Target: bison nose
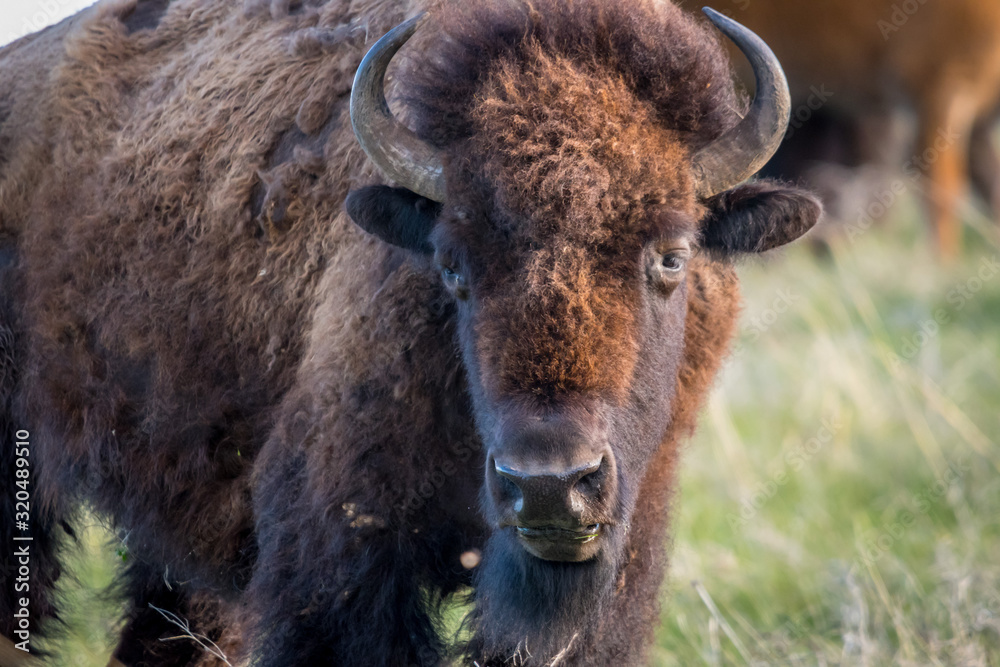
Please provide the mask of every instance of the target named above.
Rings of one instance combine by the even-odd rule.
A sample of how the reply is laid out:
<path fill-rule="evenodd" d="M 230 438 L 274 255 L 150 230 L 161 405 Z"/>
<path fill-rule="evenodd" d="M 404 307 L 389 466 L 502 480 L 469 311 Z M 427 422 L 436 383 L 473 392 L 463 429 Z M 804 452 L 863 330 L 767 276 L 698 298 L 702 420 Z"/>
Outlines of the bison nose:
<path fill-rule="evenodd" d="M 526 465 L 522 462 L 493 459 L 493 470 L 499 479 L 498 500 L 512 509 L 516 515 L 518 526 L 527 528 L 544 527 L 575 529 L 591 521 L 587 518 L 597 511 L 608 490 L 611 467 L 608 453 L 596 459 L 564 467 L 542 467 Z"/>

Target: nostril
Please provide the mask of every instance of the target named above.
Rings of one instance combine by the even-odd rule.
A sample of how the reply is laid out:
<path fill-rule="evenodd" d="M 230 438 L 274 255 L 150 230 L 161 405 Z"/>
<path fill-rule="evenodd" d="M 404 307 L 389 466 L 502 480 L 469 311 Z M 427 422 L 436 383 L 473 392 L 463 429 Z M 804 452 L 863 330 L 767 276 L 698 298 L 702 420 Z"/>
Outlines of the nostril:
<path fill-rule="evenodd" d="M 605 460 L 603 456 L 601 459 L 591 465 L 582 467 L 579 471 L 581 481 L 586 478 L 599 473 L 603 469 Z"/>
<path fill-rule="evenodd" d="M 519 482 L 523 476 L 513 469 L 512 469 L 494 462 L 494 469 L 500 479 L 506 484 L 519 489 Z"/>
<path fill-rule="evenodd" d="M 493 467 L 499 482 L 498 489 L 500 496 L 508 501 L 514 501 L 514 505 L 515 511 L 519 511 L 523 505 L 522 491 L 519 481 L 521 477 L 515 470 L 499 464 L 498 462 L 494 461 Z"/>

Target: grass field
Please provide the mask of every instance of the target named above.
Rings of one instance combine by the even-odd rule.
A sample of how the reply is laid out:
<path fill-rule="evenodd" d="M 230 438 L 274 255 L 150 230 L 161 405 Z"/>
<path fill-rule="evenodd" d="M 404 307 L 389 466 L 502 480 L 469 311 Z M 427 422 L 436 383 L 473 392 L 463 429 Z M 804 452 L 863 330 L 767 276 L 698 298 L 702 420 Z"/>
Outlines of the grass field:
<path fill-rule="evenodd" d="M 675 522 L 673 560 L 663 620 L 651 658 L 652 665 L 1000 665 L 1000 270 L 996 231 L 971 213 L 964 256 L 949 268 L 934 260 L 912 201 L 896 206 L 892 219 L 849 242 L 844 238 L 823 258 L 803 246 L 742 268 L 746 303 L 742 335 L 703 417 L 699 434 L 686 451 Z M 68 585 L 70 636 L 58 646 L 61 665 L 104 666 L 116 608 L 92 592 L 107 584 L 120 559 L 98 527 L 84 534 L 87 553 L 73 564 L 82 586 Z"/>

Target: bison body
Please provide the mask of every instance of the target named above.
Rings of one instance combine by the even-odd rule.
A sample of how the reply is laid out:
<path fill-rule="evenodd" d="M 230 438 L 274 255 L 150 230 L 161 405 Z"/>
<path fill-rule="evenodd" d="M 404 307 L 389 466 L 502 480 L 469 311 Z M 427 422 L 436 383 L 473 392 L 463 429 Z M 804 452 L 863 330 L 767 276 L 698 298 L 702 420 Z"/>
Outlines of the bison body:
<path fill-rule="evenodd" d="M 151 606 L 176 612 L 238 659 L 252 654 L 259 665 L 438 665 L 456 656 L 480 664 L 635 665 L 653 636 L 678 442 L 688 435 L 732 334 L 739 303 L 732 258 L 787 243 L 814 224 L 820 208 L 807 194 L 764 182 L 737 186 L 767 147 L 741 122 L 726 59 L 712 32 L 667 3 L 635 1 L 613 9 L 596 2 L 391 2 L 387 0 L 253 4 L 178 0 L 171 2 L 102 2 L 75 18 L 0 50 L 0 425 L 7 443 L 16 430 L 30 431 L 36 568 L 31 603 L 35 620 L 51 615 L 57 544 L 70 530 L 80 502 L 112 520 L 128 550 L 129 620 L 116 656 L 127 664 L 188 665 L 203 657 L 189 643 L 157 641 L 177 633 Z M 412 138 L 441 160 L 436 191 L 385 187 L 351 129 L 352 77 L 375 38 L 422 9 L 430 15 L 390 67 L 392 107 L 416 129 Z M 463 643 L 440 636 L 440 611 L 459 592 L 473 605 Z M 748 116 L 781 130 L 782 119 L 764 100 Z M 0 605 L 0 630 L 12 637 L 10 588 L 5 583 Z M 719 145 L 745 170 L 719 177 Z M 14 533 L 13 509 L 3 506 L 4 540 Z"/>

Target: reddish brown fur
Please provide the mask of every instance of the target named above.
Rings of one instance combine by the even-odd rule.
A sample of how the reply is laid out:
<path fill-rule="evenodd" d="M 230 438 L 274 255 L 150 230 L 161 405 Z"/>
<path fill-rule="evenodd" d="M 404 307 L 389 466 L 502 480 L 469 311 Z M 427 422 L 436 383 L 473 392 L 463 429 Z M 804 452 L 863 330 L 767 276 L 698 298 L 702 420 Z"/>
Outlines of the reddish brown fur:
<path fill-rule="evenodd" d="M 255 648 L 268 664 L 438 664 L 450 650 L 434 630 L 440 601 L 473 582 L 458 556 L 483 547 L 490 530 L 477 508 L 484 458 L 456 336 L 456 308 L 429 258 L 392 247 L 361 231 L 342 211 L 346 191 L 375 175 L 350 131 L 347 104 L 352 75 L 371 41 L 422 5 L 434 11 L 436 30 L 423 30 L 403 52 L 403 96 L 420 135 L 448 152 L 451 193 L 437 233 L 477 261 L 481 381 L 489 393 L 547 399 L 586 392 L 627 404 L 650 360 L 639 351 L 662 338 L 641 336 L 638 250 L 659 237 L 696 236 L 707 207 L 694 201 L 688 157 L 736 121 L 739 107 L 716 40 L 669 4 L 643 0 L 605 9 L 591 2 L 482 3 L 471 9 L 420 2 L 232 3 L 184 0 L 137 9 L 126 0 L 99 5 L 71 21 L 0 51 L 0 147 L 0 261 L 0 278 L 19 288 L 0 297 L 0 325 L 15 334 L 0 352 L 17 356 L 16 389 L 0 396 L 0 427 L 32 429 L 39 499 L 56 521 L 78 500 L 90 503 L 121 530 L 133 555 L 131 620 L 120 655 L 150 660 L 166 628 L 146 608 L 176 587 L 175 610 L 233 652 Z M 739 290 L 729 261 L 693 258 L 685 285 L 673 294 L 682 326 L 670 372 L 657 379 L 654 407 L 664 424 L 640 464 L 636 508 L 609 609 L 585 622 L 565 664 L 632 664 L 640 660 L 656 623 L 669 504 L 679 442 L 688 435 L 733 334 Z M 190 646 L 156 661 L 186 665 Z M 37 618 L 48 611 L 42 590 L 33 602 Z M 57 576 L 54 566 L 38 574 L 46 585 Z M 520 42 L 527 21 L 537 38 Z"/>
<path fill-rule="evenodd" d="M 598 10 L 588 3 L 549 6 L 528 19 L 540 36 L 511 57 L 504 52 L 508 45 L 480 31 L 516 31 L 518 8 L 499 4 L 487 18 L 474 12 L 450 19 L 450 40 L 433 61 L 443 65 L 406 72 L 416 91 L 413 100 L 421 133 L 442 147 L 458 147 L 464 157 L 453 168 L 478 174 L 489 189 L 453 193 L 491 211 L 496 230 L 478 230 L 476 262 L 501 254 L 514 270 L 517 282 L 484 285 L 482 309 L 489 328 L 480 332 L 479 347 L 488 386 L 495 394 L 612 390 L 621 395 L 631 378 L 636 351 L 631 322 L 636 303 L 622 277 L 632 273 L 631 256 L 622 249 L 637 247 L 660 234 L 685 232 L 683 219 L 650 226 L 648 203 L 685 211 L 692 226 L 702 212 L 695 208 L 686 165 L 690 152 L 724 129 L 737 105 L 722 61 L 713 61 L 714 42 L 698 30 L 682 35 L 676 51 L 666 52 L 654 47 L 662 25 L 674 21 L 673 7 L 661 6 L 646 14 L 633 7 Z M 720 65 L 685 69 L 670 56 Z M 629 60 L 622 46 L 626 41 L 650 60 Z M 473 77 L 482 62 L 497 61 L 483 81 Z M 574 34 L 573 24 L 589 26 L 586 34 Z M 617 267 L 608 264 L 607 257 L 623 258 Z M 487 265 L 478 269 L 485 277 L 495 272 Z M 475 108 L 463 107 L 474 98 Z"/>
<path fill-rule="evenodd" d="M 621 396 L 630 381 L 638 350 L 633 331 L 634 297 L 620 279 L 632 269 L 627 265 L 611 271 L 605 258 L 620 248 L 643 245 L 641 236 L 650 232 L 641 226 L 639 202 L 645 187 L 673 194 L 679 204 L 689 188 L 676 169 L 688 156 L 667 131 L 658 136 L 652 111 L 631 99 L 622 83 L 580 73 L 568 63 L 554 63 L 539 52 L 531 56 L 537 72 L 501 72 L 481 91 L 482 101 L 476 111 L 476 136 L 502 137 L 502 145 L 470 147 L 473 154 L 499 154 L 501 160 L 474 167 L 489 181 L 515 186 L 497 193 L 498 204 L 510 219 L 537 221 L 542 228 L 511 228 L 509 242 L 518 250 L 534 245 L 540 250 L 518 255 L 517 282 L 491 286 L 483 296 L 483 319 L 489 327 L 479 332 L 479 353 L 495 396 L 510 393 L 611 391 Z M 621 211 L 635 211 L 632 217 L 619 216 Z M 636 189 L 618 190 L 626 182 Z M 658 159 L 645 159 L 650 152 Z"/>

